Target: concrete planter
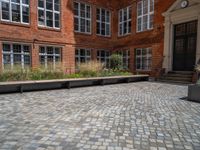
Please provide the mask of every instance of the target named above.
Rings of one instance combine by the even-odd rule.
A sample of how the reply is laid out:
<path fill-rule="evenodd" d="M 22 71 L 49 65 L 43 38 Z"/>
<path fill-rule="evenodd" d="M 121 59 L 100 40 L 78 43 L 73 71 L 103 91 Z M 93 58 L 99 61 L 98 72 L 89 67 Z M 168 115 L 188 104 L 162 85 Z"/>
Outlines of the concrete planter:
<path fill-rule="evenodd" d="M 63 89 L 67 88 L 67 89 L 79 87 L 90 86 L 103 85 L 110 84 L 127 83 L 131 82 L 148 81 L 149 79 L 149 75 L 134 75 L 130 76 L 126 76 L 106 77 L 91 78 L 73 79 L 65 79 L 53 80 L 33 81 L 29 81 L 9 82 L 4 82 L 0 83 L 0 94 L 7 93 L 21 92 L 35 91 L 46 90 L 59 89 Z"/>
<path fill-rule="evenodd" d="M 189 85 L 188 88 L 188 100 L 200 102 L 200 85 L 195 84 L 193 85 Z"/>

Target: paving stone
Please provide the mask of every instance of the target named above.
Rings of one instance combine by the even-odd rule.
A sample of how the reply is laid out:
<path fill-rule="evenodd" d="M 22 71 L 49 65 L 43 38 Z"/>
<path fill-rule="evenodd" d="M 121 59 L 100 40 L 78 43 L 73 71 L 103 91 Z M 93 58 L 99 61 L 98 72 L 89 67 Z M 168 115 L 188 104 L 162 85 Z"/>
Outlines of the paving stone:
<path fill-rule="evenodd" d="M 31 150 L 31 149 L 38 150 L 50 149 L 55 150 L 77 150 L 81 149 L 124 150 L 142 149 L 155 150 L 185 149 L 187 150 L 200 149 L 200 104 L 180 99 L 187 96 L 187 86 L 148 82 L 139 82 L 137 83 L 123 84 L 103 86 L 89 87 L 79 88 L 67 90 L 44 91 L 18 94 L 10 94 L 0 95 L 0 149 Z"/>

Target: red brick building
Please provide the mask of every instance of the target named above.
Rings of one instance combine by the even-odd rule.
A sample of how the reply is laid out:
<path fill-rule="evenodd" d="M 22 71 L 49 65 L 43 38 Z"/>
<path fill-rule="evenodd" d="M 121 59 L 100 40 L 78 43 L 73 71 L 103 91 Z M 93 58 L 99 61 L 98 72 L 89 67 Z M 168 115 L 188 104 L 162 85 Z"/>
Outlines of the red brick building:
<path fill-rule="evenodd" d="M 16 64 L 23 68 L 29 66 L 36 68 L 42 64 L 47 68 L 50 61 L 53 68 L 57 62 L 61 62 L 67 72 L 74 72 L 76 63 L 92 60 L 98 60 L 103 62 L 109 66 L 109 57 L 112 53 L 117 52 L 123 54 L 124 67 L 129 69 L 133 72 L 149 73 L 154 76 L 158 76 L 163 69 L 166 71 L 194 71 L 194 66 L 198 61 L 200 57 L 200 22 L 200 0 L 105 0 L 0 0 L 0 62 L 0 66 L 1 70 L 8 69 L 12 69 Z"/>

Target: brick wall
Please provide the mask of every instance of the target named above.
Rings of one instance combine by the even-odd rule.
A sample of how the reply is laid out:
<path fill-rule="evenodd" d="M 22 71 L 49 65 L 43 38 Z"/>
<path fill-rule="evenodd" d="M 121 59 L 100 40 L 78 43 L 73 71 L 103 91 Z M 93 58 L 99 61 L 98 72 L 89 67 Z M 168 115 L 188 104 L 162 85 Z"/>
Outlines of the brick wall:
<path fill-rule="evenodd" d="M 81 0 L 81 2 L 85 2 L 91 5 L 92 11 L 92 34 L 88 35 L 74 32 L 73 5 L 73 0 L 65 0 L 61 1 L 61 29 L 57 30 L 40 27 L 38 27 L 37 16 L 37 0 L 34 1 L 30 0 L 30 25 L 24 25 L 4 22 L 0 21 L 0 61 L 2 62 L 1 58 L 2 54 L 2 42 L 6 41 L 23 43 L 27 43 L 31 44 L 32 50 L 32 67 L 34 68 L 38 67 L 39 63 L 39 45 L 54 45 L 62 47 L 62 63 L 67 72 L 71 73 L 74 72 L 75 64 L 75 48 L 92 48 L 92 58 L 95 59 L 97 50 L 100 49 L 110 50 L 129 49 L 130 51 L 130 70 L 135 72 L 135 67 L 134 52 L 136 48 L 148 47 L 152 47 L 153 51 L 153 68 L 151 72 L 148 72 L 155 76 L 155 69 L 159 64 L 163 56 L 164 27 L 163 25 L 164 19 L 162 13 L 166 11 L 172 4 L 176 0 L 169 0 L 165 1 L 161 0 L 155 0 L 155 7 L 154 28 L 153 30 L 139 33 L 136 32 L 136 22 L 137 18 L 136 13 L 136 0 L 123 0 L 119 1 L 113 0 L 110 1 L 106 0 Z M 111 25 L 112 23 L 111 32 L 111 37 L 104 37 L 96 35 L 96 7 L 102 7 L 111 10 L 112 14 Z M 132 23 L 131 34 L 127 36 L 122 37 L 118 37 L 118 10 L 122 8 L 128 6 L 132 6 Z M 0 67 L 3 65 L 0 63 Z"/>

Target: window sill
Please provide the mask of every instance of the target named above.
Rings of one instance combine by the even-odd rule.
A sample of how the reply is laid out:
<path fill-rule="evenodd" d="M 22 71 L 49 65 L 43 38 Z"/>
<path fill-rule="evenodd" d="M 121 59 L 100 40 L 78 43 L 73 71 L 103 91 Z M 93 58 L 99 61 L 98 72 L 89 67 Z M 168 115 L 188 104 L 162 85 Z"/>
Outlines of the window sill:
<path fill-rule="evenodd" d="M 141 31 L 136 31 L 136 34 L 139 34 L 151 32 L 155 29 L 147 29 L 149 30 Z"/>
<path fill-rule="evenodd" d="M 38 29 L 41 30 L 53 31 L 57 32 L 61 32 L 61 29 L 53 28 L 47 27 L 43 26 L 45 27 L 41 26 L 38 26 Z"/>
<path fill-rule="evenodd" d="M 14 22 L 6 21 L 1 20 L 0 23 L 1 24 L 7 25 L 16 26 L 23 27 L 30 28 L 30 24 L 26 24 Z"/>
<path fill-rule="evenodd" d="M 131 35 L 133 33 L 127 33 L 129 34 L 122 35 L 118 35 L 118 38 L 125 38 Z"/>
<path fill-rule="evenodd" d="M 74 31 L 74 34 L 81 35 L 91 36 L 92 34 L 93 33 L 88 33 L 82 32 Z"/>
<path fill-rule="evenodd" d="M 97 37 L 110 39 L 112 38 L 111 34 L 110 36 L 107 36 L 96 34 Z"/>

